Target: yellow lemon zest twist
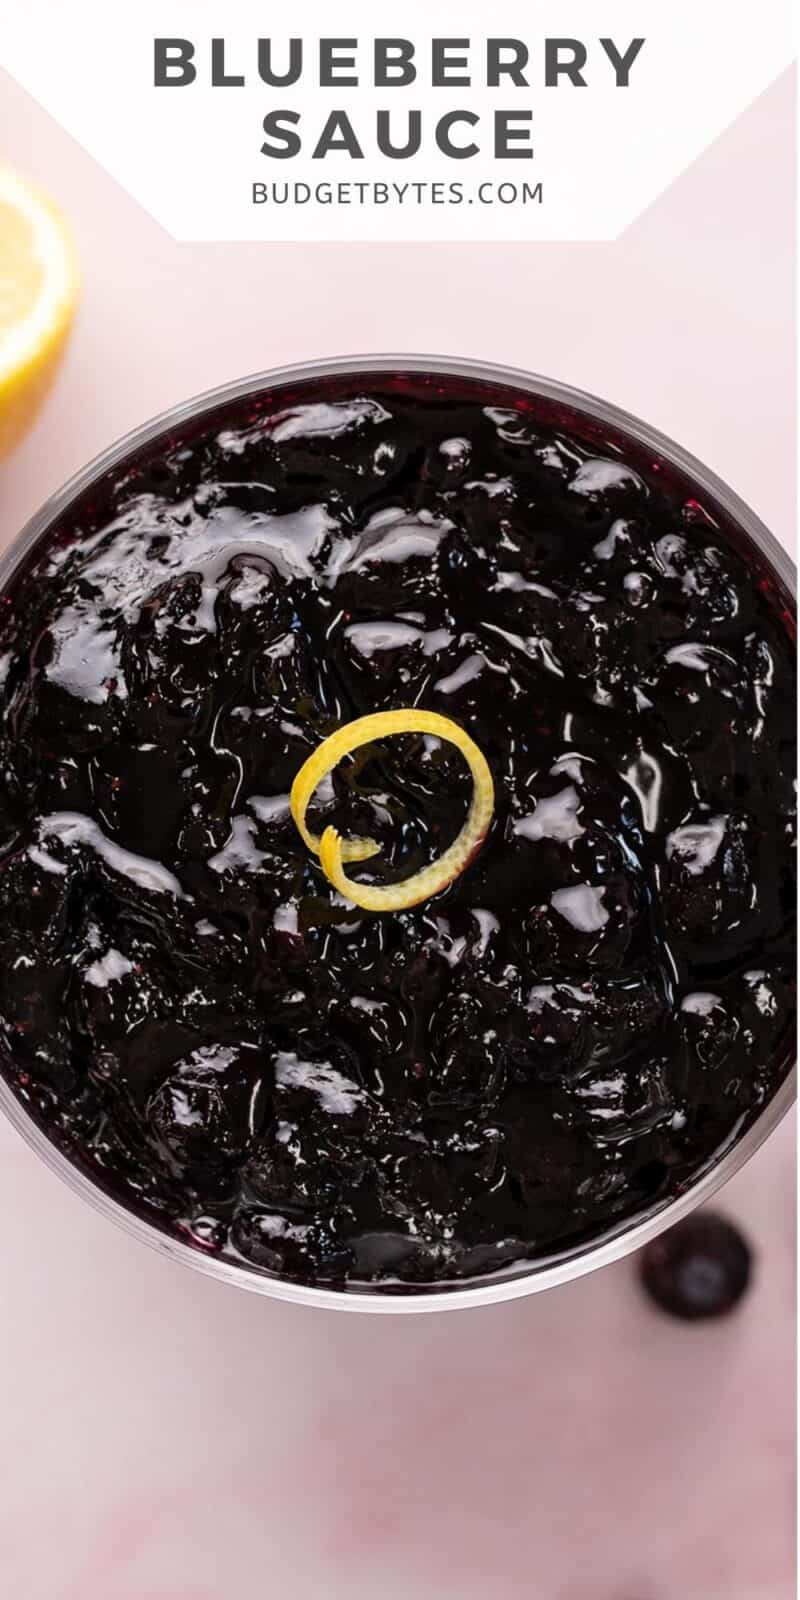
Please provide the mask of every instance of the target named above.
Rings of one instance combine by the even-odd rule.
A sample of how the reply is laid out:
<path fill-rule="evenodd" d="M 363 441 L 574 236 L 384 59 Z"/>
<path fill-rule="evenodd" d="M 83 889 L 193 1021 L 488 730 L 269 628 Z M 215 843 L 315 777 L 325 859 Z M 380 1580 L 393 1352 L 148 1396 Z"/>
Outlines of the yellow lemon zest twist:
<path fill-rule="evenodd" d="M 367 715 L 348 723 L 324 740 L 301 767 L 292 784 L 290 799 L 291 815 L 307 847 L 319 857 L 323 871 L 335 888 L 351 903 L 367 911 L 399 911 L 418 904 L 439 892 L 469 865 L 488 832 L 494 809 L 494 784 L 486 759 L 471 737 L 454 721 L 437 713 L 411 709 L 400 709 Z M 343 863 L 368 860 L 380 852 L 380 845 L 370 838 L 342 839 L 335 827 L 329 825 L 320 838 L 311 833 L 306 824 L 306 810 L 320 782 L 336 768 L 342 759 L 364 745 L 389 736 L 409 733 L 430 735 L 456 746 L 465 758 L 473 780 L 473 792 L 466 820 L 455 840 L 440 857 L 406 879 L 383 887 L 361 883 L 346 876 Z"/>

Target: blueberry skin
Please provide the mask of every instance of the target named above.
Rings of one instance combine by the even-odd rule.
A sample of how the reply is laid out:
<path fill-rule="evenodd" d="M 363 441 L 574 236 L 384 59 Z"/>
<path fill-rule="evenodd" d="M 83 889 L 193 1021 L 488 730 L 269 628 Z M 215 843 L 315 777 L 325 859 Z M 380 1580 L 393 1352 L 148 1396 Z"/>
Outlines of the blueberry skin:
<path fill-rule="evenodd" d="M 679 1223 L 645 1247 L 638 1258 L 640 1280 L 647 1293 L 659 1308 L 678 1319 L 695 1321 L 719 1317 L 730 1313 L 743 1297 L 751 1280 L 753 1260 L 751 1248 L 736 1226 L 717 1212 L 704 1211 Z"/>

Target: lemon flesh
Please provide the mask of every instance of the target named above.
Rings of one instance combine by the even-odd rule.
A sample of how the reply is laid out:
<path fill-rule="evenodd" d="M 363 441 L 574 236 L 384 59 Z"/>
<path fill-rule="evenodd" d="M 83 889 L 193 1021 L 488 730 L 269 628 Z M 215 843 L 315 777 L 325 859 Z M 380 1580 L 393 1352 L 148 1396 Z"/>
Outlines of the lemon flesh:
<path fill-rule="evenodd" d="M 74 315 L 78 286 L 77 264 L 71 234 L 58 209 L 43 194 L 8 169 L 0 166 L 0 457 L 8 453 L 29 429 L 55 377 Z"/>

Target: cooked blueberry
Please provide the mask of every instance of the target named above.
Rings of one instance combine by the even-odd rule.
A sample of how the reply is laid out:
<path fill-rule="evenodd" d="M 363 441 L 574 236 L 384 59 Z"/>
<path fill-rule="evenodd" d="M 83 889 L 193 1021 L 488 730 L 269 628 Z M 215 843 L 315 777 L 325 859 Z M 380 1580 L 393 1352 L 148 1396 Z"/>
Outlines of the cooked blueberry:
<path fill-rule="evenodd" d="M 148 1098 L 145 1114 L 150 1133 L 158 1152 L 177 1175 L 195 1173 L 202 1167 L 215 1169 L 242 1154 L 263 1116 L 267 1092 L 264 1081 L 264 1065 L 258 1049 L 220 1045 L 200 1046 L 176 1066 Z"/>
<path fill-rule="evenodd" d="M 741 1025 L 738 1018 L 720 995 L 712 992 L 693 991 L 682 998 L 680 1021 L 687 1041 L 701 1066 L 708 1068 L 719 1068 L 734 1049 Z"/>
<path fill-rule="evenodd" d="M 754 830 L 750 817 L 733 814 L 695 813 L 689 820 L 668 835 L 665 842 L 664 907 L 668 922 L 678 934 L 699 940 L 714 932 L 727 933 L 736 929 L 758 909 L 758 887 L 754 877 Z"/>
<path fill-rule="evenodd" d="M 248 1261 L 262 1269 L 291 1278 L 306 1279 L 315 1278 L 322 1282 L 343 1280 L 352 1266 L 353 1254 L 346 1242 L 336 1236 L 325 1221 L 299 1222 L 277 1211 L 250 1208 L 239 1211 L 231 1231 L 231 1241 L 235 1249 Z"/>

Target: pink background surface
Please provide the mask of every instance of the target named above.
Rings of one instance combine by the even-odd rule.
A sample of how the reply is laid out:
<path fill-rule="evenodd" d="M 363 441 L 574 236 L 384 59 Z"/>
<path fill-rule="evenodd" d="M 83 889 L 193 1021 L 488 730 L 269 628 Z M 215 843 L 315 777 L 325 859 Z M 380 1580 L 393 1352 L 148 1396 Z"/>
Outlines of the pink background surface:
<path fill-rule="evenodd" d="M 306 1311 L 241 1294 L 166 1263 L 95 1215 L 39 1163 L 7 1126 L 0 1124 L 0 1258 L 5 1313 L 0 1324 L 0 1593 L 22 1600 L 311 1600 L 408 1600 L 788 1600 L 795 1594 L 792 1521 L 794 1436 L 793 1139 L 786 1122 L 721 1198 L 758 1247 L 756 1288 L 733 1319 L 689 1329 L 661 1318 L 641 1299 L 630 1262 L 544 1296 L 491 1309 L 396 1321 Z M 65 367 L 40 424 L 0 474 L 3 540 L 76 468 L 121 433 L 190 393 L 262 367 L 321 355 L 389 349 L 471 355 L 533 368 L 608 396 L 676 437 L 729 481 L 789 546 L 794 523 L 793 79 L 781 79 L 616 244 L 575 246 L 177 246 L 29 98 L 0 74 L 0 155 L 46 183 L 73 219 L 84 264 L 83 306 Z"/>

